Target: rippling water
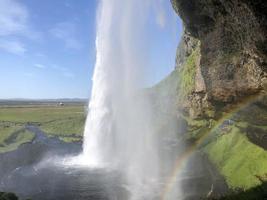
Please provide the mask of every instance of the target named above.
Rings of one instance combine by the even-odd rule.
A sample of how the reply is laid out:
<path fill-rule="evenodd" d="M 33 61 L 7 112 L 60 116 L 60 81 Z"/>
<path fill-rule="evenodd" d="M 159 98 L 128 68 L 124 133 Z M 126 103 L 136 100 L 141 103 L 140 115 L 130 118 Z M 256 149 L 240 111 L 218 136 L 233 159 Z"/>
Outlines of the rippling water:
<path fill-rule="evenodd" d="M 123 200 L 127 199 L 127 192 L 124 186 L 124 184 L 119 173 L 113 170 L 108 169 L 94 169 L 85 167 L 68 165 L 63 164 L 64 158 L 78 155 L 81 151 L 81 144 L 76 143 L 68 144 L 54 138 L 48 138 L 37 128 L 33 127 L 29 127 L 32 131 L 36 133 L 36 139 L 30 144 L 22 145 L 18 150 L 4 154 L 0 154 L 0 191 L 15 192 L 20 198 L 24 199 L 29 198 L 33 200 Z"/>
<path fill-rule="evenodd" d="M 120 180 L 119 174 L 113 171 L 79 168 L 72 168 L 58 167 L 56 166 L 47 168 L 37 169 L 27 166 L 29 167 L 24 167 L 18 168 L 6 177 L 2 186 L 7 191 L 15 191 L 21 198 L 29 198 L 41 200 L 57 200 L 61 199 L 68 200 L 105 200 L 126 199 L 126 191 L 123 186 L 123 184 Z"/>
<path fill-rule="evenodd" d="M 0 191 L 11 192 L 15 192 L 20 198 L 24 199 L 29 198 L 33 200 L 127 200 L 131 194 L 139 195 L 146 192 L 146 187 L 149 183 L 141 186 L 141 190 L 136 191 L 127 184 L 123 177 L 119 172 L 108 167 L 100 169 L 74 165 L 71 158 L 74 158 L 82 152 L 81 144 L 77 143 L 73 143 L 67 144 L 55 138 L 48 138 L 37 128 L 29 127 L 36 135 L 35 140 L 30 144 L 22 145 L 18 150 L 8 153 L 0 154 Z M 182 172 L 181 188 L 183 189 L 183 199 L 190 200 L 200 199 L 200 196 L 206 195 L 210 191 L 211 185 L 219 193 L 227 190 L 226 186 L 214 169 L 208 164 L 208 160 L 204 159 L 197 153 L 188 164 L 187 170 Z M 142 196 L 137 200 L 158 200 L 157 195 L 160 195 L 161 190 L 165 183 L 159 187 L 159 190 L 149 196 L 149 199 Z M 135 177 L 139 180 L 142 177 Z M 199 166 L 196 168 L 193 166 Z"/>

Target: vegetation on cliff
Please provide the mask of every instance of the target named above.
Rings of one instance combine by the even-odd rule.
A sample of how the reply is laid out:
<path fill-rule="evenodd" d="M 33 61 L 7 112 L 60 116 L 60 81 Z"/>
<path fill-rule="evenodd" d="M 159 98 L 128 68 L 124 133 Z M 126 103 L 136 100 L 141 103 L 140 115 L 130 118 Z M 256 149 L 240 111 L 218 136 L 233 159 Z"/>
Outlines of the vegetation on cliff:
<path fill-rule="evenodd" d="M 199 44 L 198 47 L 195 49 L 193 51 L 187 58 L 184 64 L 179 70 L 179 78 L 178 76 L 179 83 L 178 92 L 179 100 L 182 101 L 186 98 L 194 91 L 195 87 L 195 83 L 196 69 L 197 61 L 200 55 L 200 53 Z"/>
<path fill-rule="evenodd" d="M 267 123 L 266 76 L 267 50 L 263 47 L 266 42 L 266 26 L 267 14 L 263 11 L 266 6 L 266 2 L 259 0 L 252 1 L 246 0 L 213 1 L 201 0 L 172 0 L 173 7 L 182 19 L 185 27 L 185 33 L 179 46 L 181 52 L 190 52 L 177 54 L 176 66 L 179 70 L 180 83 L 178 93 L 180 101 L 178 110 L 182 110 L 181 115 L 187 124 L 186 139 L 196 141 L 203 138 L 205 134 L 209 135 L 198 150 L 206 153 L 211 161 L 225 179 L 229 187 L 233 190 L 241 191 L 260 186 L 267 178 Z M 244 99 L 251 97 L 257 97 L 258 93 L 262 97 L 244 106 L 238 106 L 243 104 Z M 197 52 L 197 46 L 190 41 L 198 40 L 201 44 L 198 56 L 192 52 Z M 227 111 L 237 104 L 238 109 L 230 111 L 231 117 L 227 116 Z M 197 74 L 202 79 L 197 79 Z"/>
<path fill-rule="evenodd" d="M 263 180 L 267 179 L 267 152 L 263 149 L 256 145 L 250 142 L 243 132 L 239 128 L 233 125 L 226 128 L 229 130 L 221 130 L 220 135 L 217 136 L 217 138 L 205 147 L 205 151 L 209 156 L 210 160 L 215 164 L 221 173 L 225 178 L 230 188 L 235 189 L 247 190 L 248 189 L 257 186 L 261 184 Z"/>

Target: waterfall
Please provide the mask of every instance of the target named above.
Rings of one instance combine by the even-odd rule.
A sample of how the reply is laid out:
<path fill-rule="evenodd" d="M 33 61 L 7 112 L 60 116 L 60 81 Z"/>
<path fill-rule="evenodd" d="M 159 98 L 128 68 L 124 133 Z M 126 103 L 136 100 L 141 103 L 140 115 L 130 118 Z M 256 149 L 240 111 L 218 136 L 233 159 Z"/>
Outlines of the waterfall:
<path fill-rule="evenodd" d="M 148 36 L 145 32 L 146 20 L 153 5 L 153 1 L 147 0 L 102 0 L 99 4 L 97 19 L 97 28 L 96 49 L 97 53 L 93 79 L 92 92 L 88 110 L 88 114 L 84 133 L 83 162 L 89 166 L 94 167 L 105 167 L 112 166 L 122 171 L 128 183 L 128 188 L 131 192 L 131 199 L 151 199 L 160 192 L 158 181 L 159 175 L 159 164 L 158 139 L 153 128 L 151 103 L 146 93 L 142 91 L 143 77 L 143 71 L 146 66 L 145 52 L 142 51 L 143 47 Z"/>
<path fill-rule="evenodd" d="M 144 132 L 144 120 L 148 125 L 149 116 L 148 109 L 144 109 L 145 99 L 138 97 L 140 92 L 138 88 L 142 83 L 141 69 L 144 67 L 143 57 L 141 51 L 142 30 L 144 24 L 146 13 L 150 3 L 139 0 L 130 0 L 126 1 L 120 0 L 102 0 L 99 5 L 97 19 L 97 28 L 96 49 L 97 53 L 94 73 L 93 78 L 92 92 L 88 110 L 84 136 L 84 153 L 88 165 L 100 165 L 105 163 L 112 162 L 111 157 L 126 154 L 127 149 L 134 143 L 139 143 L 146 137 L 138 138 L 138 133 L 133 132 L 140 131 Z M 110 155 L 111 151 L 114 156 Z"/>

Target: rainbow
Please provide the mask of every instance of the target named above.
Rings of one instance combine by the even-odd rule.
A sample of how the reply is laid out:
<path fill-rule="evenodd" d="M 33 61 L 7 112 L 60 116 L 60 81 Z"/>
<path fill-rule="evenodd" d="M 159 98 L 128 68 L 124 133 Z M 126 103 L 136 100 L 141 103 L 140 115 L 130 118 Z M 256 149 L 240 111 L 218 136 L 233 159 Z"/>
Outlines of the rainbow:
<path fill-rule="evenodd" d="M 172 190 L 172 189 L 175 184 L 177 176 L 181 169 L 184 162 L 203 144 L 205 140 L 227 120 L 232 118 L 233 115 L 244 108 L 257 101 L 266 94 L 262 93 L 259 93 L 255 94 L 245 98 L 240 102 L 232 106 L 229 109 L 225 110 L 224 115 L 218 119 L 216 121 L 215 125 L 203 133 L 201 137 L 185 150 L 183 154 L 176 160 L 174 168 L 171 173 L 168 179 L 160 197 L 161 200 L 167 200 L 168 195 Z"/>

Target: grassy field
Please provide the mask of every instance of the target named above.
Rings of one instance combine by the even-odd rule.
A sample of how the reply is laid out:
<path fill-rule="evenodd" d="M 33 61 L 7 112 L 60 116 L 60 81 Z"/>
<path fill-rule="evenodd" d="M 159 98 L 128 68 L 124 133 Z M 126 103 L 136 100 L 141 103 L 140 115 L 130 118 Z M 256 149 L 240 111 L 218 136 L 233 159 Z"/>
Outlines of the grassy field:
<path fill-rule="evenodd" d="M 217 166 L 222 175 L 225 177 L 228 184 L 232 189 L 238 188 L 242 190 L 246 190 L 259 185 L 262 183 L 261 180 L 265 180 L 267 175 L 267 152 L 263 149 L 256 145 L 250 142 L 244 133 L 240 129 L 235 126 L 233 126 L 229 132 L 219 137 L 213 142 L 206 147 L 206 152 L 208 153 L 209 157 Z"/>
<path fill-rule="evenodd" d="M 2 105 L 0 107 L 0 153 L 11 151 L 15 149 L 22 144 L 30 142 L 34 139 L 34 134 L 25 129 L 26 125 L 30 125 L 29 124 L 37 126 L 49 136 L 52 137 L 57 137 L 62 140 L 66 142 L 81 141 L 82 137 L 85 120 L 85 105 L 81 103 L 71 104 L 62 106 L 52 105 L 14 105 L 10 106 Z"/>

